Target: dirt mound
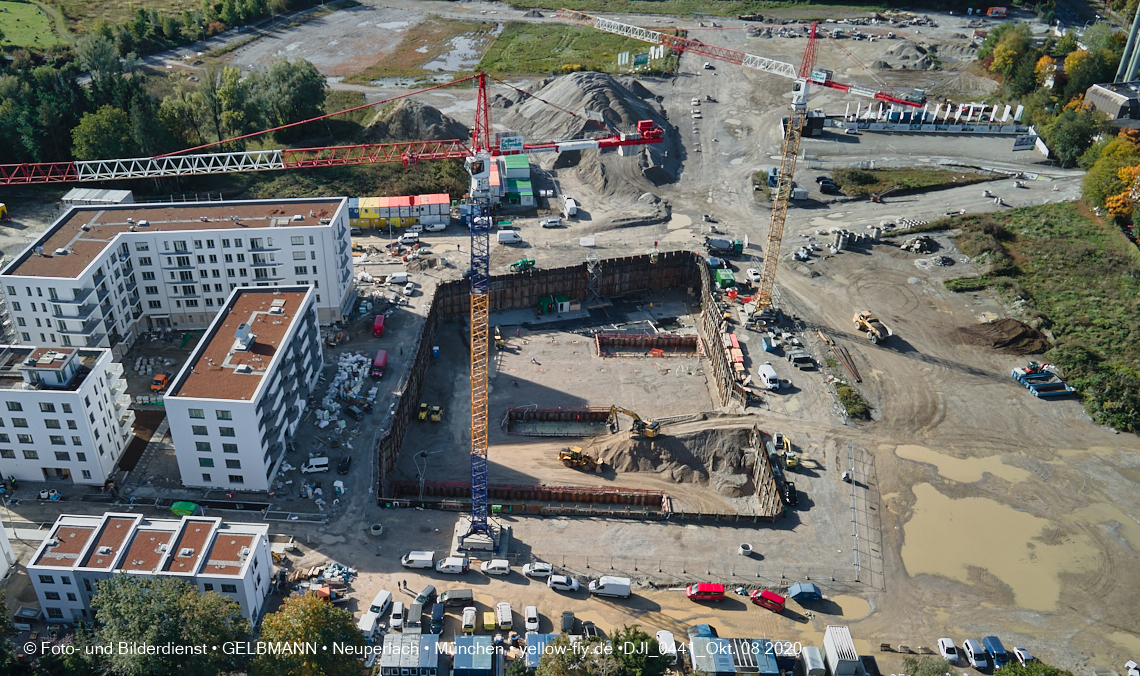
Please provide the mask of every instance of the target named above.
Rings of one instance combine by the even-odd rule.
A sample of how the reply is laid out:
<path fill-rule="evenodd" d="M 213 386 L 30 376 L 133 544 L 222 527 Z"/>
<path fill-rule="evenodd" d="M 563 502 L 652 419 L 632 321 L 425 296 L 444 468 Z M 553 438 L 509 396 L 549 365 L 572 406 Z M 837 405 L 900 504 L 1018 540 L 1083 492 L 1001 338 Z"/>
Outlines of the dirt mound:
<path fill-rule="evenodd" d="M 470 132 L 466 126 L 443 114 L 432 106 L 410 99 L 403 99 L 393 105 L 382 108 L 362 133 L 365 141 L 376 142 L 385 141 L 453 140 L 451 139 L 465 140 L 470 137 Z"/>
<path fill-rule="evenodd" d="M 908 70 L 931 70 L 935 68 L 935 61 L 927 48 L 909 40 L 902 40 L 884 51 L 875 63 L 885 63 L 890 68 Z"/>
<path fill-rule="evenodd" d="M 641 90 L 635 93 L 609 75 L 595 72 L 579 72 L 560 77 L 544 79 L 531 92 L 542 100 L 515 93 L 495 97 L 492 103 L 497 109 L 495 119 L 505 127 L 515 130 L 531 140 L 562 140 L 609 134 L 612 127 L 622 131 L 633 131 L 640 120 L 651 120 L 665 129 L 668 125 L 655 107 L 641 98 Z M 643 193 L 652 191 L 656 186 L 676 180 L 679 171 L 678 152 L 671 152 L 674 141 L 667 135 L 667 142 L 639 147 L 636 158 L 620 157 L 616 151 L 601 152 L 593 150 L 560 154 L 556 168 L 574 168 L 580 180 L 604 195 L 620 194 L 635 199 Z M 587 119 L 587 112 L 601 115 L 606 125 Z"/>
<path fill-rule="evenodd" d="M 998 91 L 1001 87 L 999 83 L 988 78 L 982 77 L 966 71 L 962 71 L 957 75 L 944 83 L 930 90 L 931 95 L 943 96 L 953 99 L 971 99 L 985 96 Z"/>
<path fill-rule="evenodd" d="M 931 44 L 925 45 L 930 53 L 935 55 L 941 60 L 945 62 L 968 61 L 975 60 L 977 49 L 973 44 Z"/>
<path fill-rule="evenodd" d="M 596 441 L 589 451 L 619 472 L 657 472 L 678 483 L 696 483 L 712 486 L 718 493 L 730 497 L 743 497 L 755 494 L 753 482 L 753 453 L 748 450 L 750 427 L 704 430 L 692 433 L 673 436 L 667 434 L 654 439 L 632 439 L 626 434 Z"/>
<path fill-rule="evenodd" d="M 1035 329 L 1015 319 L 1004 318 L 975 326 L 957 329 L 957 333 L 969 344 L 983 346 L 1011 354 L 1023 355 L 1040 354 L 1049 349 L 1051 345 L 1043 334 Z"/>

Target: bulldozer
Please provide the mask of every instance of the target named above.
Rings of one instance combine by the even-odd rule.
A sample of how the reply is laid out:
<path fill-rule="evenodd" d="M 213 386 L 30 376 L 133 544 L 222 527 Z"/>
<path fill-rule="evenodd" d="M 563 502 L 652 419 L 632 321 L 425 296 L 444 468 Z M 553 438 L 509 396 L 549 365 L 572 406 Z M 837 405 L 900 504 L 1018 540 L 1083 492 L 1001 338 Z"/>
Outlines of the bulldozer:
<path fill-rule="evenodd" d="M 867 339 L 873 344 L 877 344 L 885 341 L 893 335 L 893 331 L 879 320 L 869 311 L 859 311 L 852 317 L 857 330 L 865 332 Z"/>
<path fill-rule="evenodd" d="M 558 460 L 568 468 L 579 469 L 587 471 L 600 473 L 602 470 L 602 463 L 583 452 L 581 447 L 573 446 L 575 447 L 564 448 L 559 451 Z"/>
<path fill-rule="evenodd" d="M 660 433 L 661 427 L 660 423 L 655 421 L 643 420 L 635 413 L 627 409 L 614 405 L 611 409 L 607 423 L 612 433 L 616 433 L 619 429 L 618 418 L 619 413 L 629 416 L 632 420 L 632 435 L 648 438 L 657 437 Z"/>

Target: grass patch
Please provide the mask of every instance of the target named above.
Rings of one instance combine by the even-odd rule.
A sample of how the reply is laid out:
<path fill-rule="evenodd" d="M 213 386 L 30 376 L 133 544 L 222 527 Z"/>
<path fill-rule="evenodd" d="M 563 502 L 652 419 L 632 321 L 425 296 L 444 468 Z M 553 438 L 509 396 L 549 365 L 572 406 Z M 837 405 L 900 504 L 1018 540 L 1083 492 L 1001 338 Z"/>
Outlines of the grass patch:
<path fill-rule="evenodd" d="M 453 160 L 420 163 L 414 170 L 407 171 L 399 164 L 367 165 L 348 167 L 335 167 L 284 172 L 265 172 L 252 175 L 243 196 L 255 199 L 275 197 L 315 197 L 331 195 L 383 196 L 443 193 L 459 196 L 468 190 L 469 179 L 461 162 Z"/>
<path fill-rule="evenodd" d="M 14 2 L 0 1 L 0 25 L 5 36 L 2 44 L 41 49 L 45 49 L 54 45 L 64 42 L 55 31 L 51 19 L 44 10 L 35 4 L 24 2 Z"/>
<path fill-rule="evenodd" d="M 854 419 L 866 420 L 870 419 L 870 415 L 871 409 L 869 405 L 855 388 L 846 384 L 838 384 L 836 388 L 837 395 L 848 416 Z"/>
<path fill-rule="evenodd" d="M 494 24 L 445 19 L 438 16 L 432 16 L 411 28 L 396 49 L 360 73 L 346 78 L 346 82 L 365 84 L 377 79 L 389 77 L 416 78 L 425 77 L 435 72 L 422 68 L 427 64 L 449 53 L 453 48 L 451 42 L 454 38 L 465 35 L 474 40 L 477 48 L 485 47 L 491 41 Z"/>
<path fill-rule="evenodd" d="M 137 2 L 133 0 L 99 0 L 95 2 L 83 2 L 79 0 L 58 0 L 51 3 L 57 7 L 68 23 L 70 29 L 78 33 L 88 32 L 99 18 L 111 25 L 117 25 L 127 21 L 135 16 L 135 10 L 140 7 L 146 9 L 155 8 L 163 15 L 181 16 L 183 11 L 201 11 L 202 3 L 198 0 L 164 0 L 160 3 Z"/>
<path fill-rule="evenodd" d="M 922 190 L 954 186 L 960 186 L 993 180 L 998 177 L 990 174 L 967 173 L 942 169 L 899 168 L 895 169 L 854 169 L 845 168 L 834 170 L 832 177 L 847 196 L 869 196 L 896 186 L 904 190 Z"/>
<path fill-rule="evenodd" d="M 991 279 L 988 275 L 979 275 L 977 276 L 965 277 L 949 279 L 944 281 L 944 286 L 949 290 L 953 292 L 968 292 L 979 291 L 989 287 L 993 283 Z"/>
<path fill-rule="evenodd" d="M 821 2 L 816 0 L 719 0 L 712 2 L 706 0 L 507 0 L 510 6 L 516 8 L 532 8 L 552 10 L 563 8 L 584 12 L 604 12 L 608 14 L 634 13 L 668 15 L 706 14 L 716 16 L 733 16 L 763 11 L 795 9 L 807 12 L 811 16 L 818 16 L 819 20 L 835 17 L 835 10 L 841 8 L 849 13 L 883 11 L 885 4 L 860 4 L 840 2 Z"/>
<path fill-rule="evenodd" d="M 1064 203 L 1014 209 L 1000 214 L 973 215 L 956 218 L 953 223 L 963 231 L 956 239 L 965 254 L 985 259 L 990 270 L 980 277 L 952 280 L 946 285 L 953 290 L 973 290 L 987 286 L 994 288 L 1001 296 L 1023 305 L 1026 315 L 1054 334 L 1056 347 L 1045 356 L 1059 366 L 1067 379 L 1081 393 L 1086 409 L 1097 423 L 1110 425 L 1122 431 L 1140 432 L 1140 254 L 1118 229 L 1093 221 L 1078 204 Z"/>
<path fill-rule="evenodd" d="M 503 31 L 483 56 L 478 68 L 490 74 L 505 75 L 540 74 L 586 70 L 605 72 L 617 72 L 617 55 L 621 52 L 641 53 L 648 51 L 648 43 L 580 26 L 511 22 L 506 25 Z"/>

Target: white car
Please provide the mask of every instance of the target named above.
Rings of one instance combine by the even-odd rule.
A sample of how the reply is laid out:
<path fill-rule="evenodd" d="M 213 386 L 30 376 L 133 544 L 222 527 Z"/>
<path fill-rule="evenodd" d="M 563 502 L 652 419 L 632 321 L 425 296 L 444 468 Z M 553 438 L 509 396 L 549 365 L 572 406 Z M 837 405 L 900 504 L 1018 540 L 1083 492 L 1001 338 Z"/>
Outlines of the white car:
<path fill-rule="evenodd" d="M 959 652 L 952 638 L 940 638 L 937 643 L 939 652 L 944 660 L 952 664 L 956 664 L 959 659 Z"/>
<path fill-rule="evenodd" d="M 493 559 L 482 563 L 480 568 L 483 573 L 489 575 L 510 575 L 510 569 L 509 561 L 504 559 Z"/>
<path fill-rule="evenodd" d="M 551 575 L 548 579 L 547 583 L 549 588 L 559 591 L 575 592 L 579 590 L 580 584 L 578 580 L 574 578 L 562 575 Z"/>
<path fill-rule="evenodd" d="M 527 632 L 537 632 L 539 628 L 539 618 L 536 606 L 528 606 L 524 608 L 525 628 Z"/>
<path fill-rule="evenodd" d="M 552 575 L 553 571 L 553 565 L 548 563 L 538 562 L 524 565 L 522 571 L 525 576 L 535 578 L 546 578 Z"/>
<path fill-rule="evenodd" d="M 761 274 L 759 270 L 754 268 L 750 268 L 746 270 L 746 275 L 751 281 L 756 282 L 760 281 L 761 277 Z"/>
<path fill-rule="evenodd" d="M 378 616 L 382 616 L 391 604 L 393 599 L 392 593 L 386 590 L 380 590 L 373 599 L 368 611 L 374 613 Z"/>
<path fill-rule="evenodd" d="M 1035 659 L 1025 647 L 1013 647 L 1013 654 L 1014 657 L 1020 665 L 1025 666 L 1030 662 L 1034 661 Z"/>
<path fill-rule="evenodd" d="M 697 112 L 692 114 L 692 118 L 695 119 L 703 119 L 701 113 Z"/>
<path fill-rule="evenodd" d="M 677 647 L 675 639 L 671 632 L 666 630 L 659 630 L 656 634 L 656 639 L 658 643 L 659 652 L 662 656 L 669 657 L 675 660 L 677 655 Z"/>
<path fill-rule="evenodd" d="M 704 69 L 709 70 L 713 70 L 714 68 L 711 63 L 712 62 L 704 62 L 703 67 Z"/>
<path fill-rule="evenodd" d="M 555 228 L 561 226 L 561 218 L 554 217 L 556 218 L 550 218 L 544 219 L 540 221 L 540 226 L 544 228 Z"/>
<path fill-rule="evenodd" d="M 412 296 L 414 292 L 415 288 L 415 284 L 412 282 L 408 282 L 405 286 L 403 291 L 405 296 Z"/>
<path fill-rule="evenodd" d="M 396 601 L 392 606 L 392 610 L 389 625 L 393 630 L 402 630 L 404 622 L 404 615 L 405 611 L 403 602 Z"/>
<path fill-rule="evenodd" d="M 978 669 L 984 669 L 988 667 L 989 663 L 988 657 L 981 645 L 976 639 L 966 639 L 962 645 L 963 651 L 971 667 Z"/>

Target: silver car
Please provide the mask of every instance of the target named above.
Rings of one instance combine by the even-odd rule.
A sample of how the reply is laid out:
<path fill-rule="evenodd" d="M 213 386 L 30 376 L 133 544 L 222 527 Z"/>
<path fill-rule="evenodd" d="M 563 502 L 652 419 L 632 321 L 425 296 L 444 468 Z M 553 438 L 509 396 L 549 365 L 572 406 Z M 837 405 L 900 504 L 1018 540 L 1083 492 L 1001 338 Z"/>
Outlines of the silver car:
<path fill-rule="evenodd" d="M 524 564 L 522 571 L 525 576 L 537 579 L 549 577 L 553 572 L 552 564 L 540 562 Z"/>
<path fill-rule="evenodd" d="M 966 639 L 962 645 L 963 651 L 971 667 L 978 669 L 985 669 L 989 664 L 989 659 L 981 645 L 976 639 Z"/>
<path fill-rule="evenodd" d="M 579 581 L 574 578 L 562 575 L 551 575 L 548 579 L 547 583 L 549 588 L 559 591 L 577 592 L 580 587 Z"/>

